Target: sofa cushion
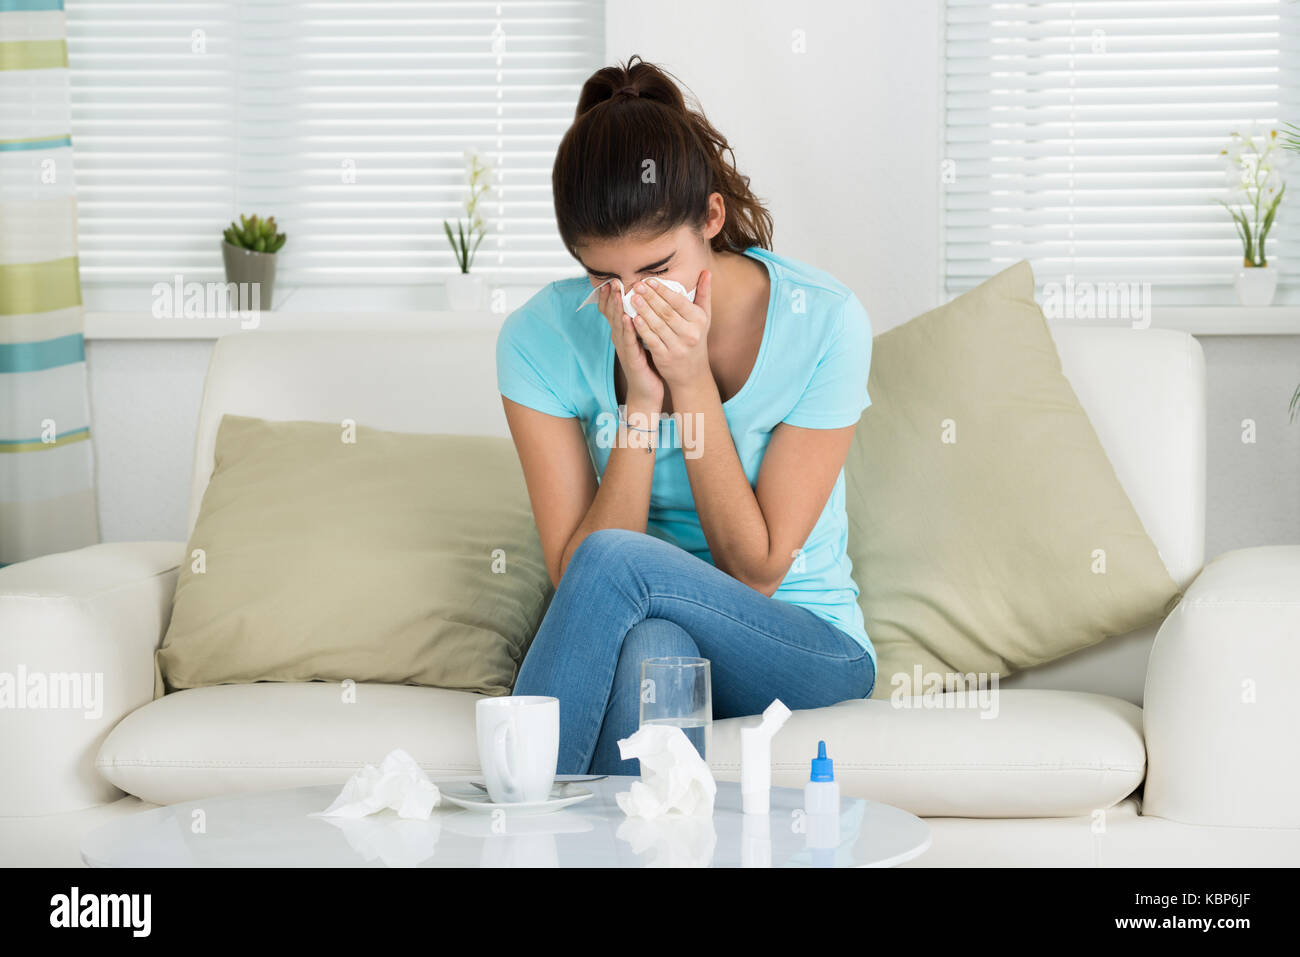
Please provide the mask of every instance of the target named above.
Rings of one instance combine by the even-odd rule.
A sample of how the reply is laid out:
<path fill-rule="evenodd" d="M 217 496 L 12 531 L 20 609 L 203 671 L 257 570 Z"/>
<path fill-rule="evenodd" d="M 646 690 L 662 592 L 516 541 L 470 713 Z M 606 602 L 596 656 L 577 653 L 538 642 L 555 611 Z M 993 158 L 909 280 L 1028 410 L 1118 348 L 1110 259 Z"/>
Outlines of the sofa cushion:
<path fill-rule="evenodd" d="M 795 712 L 772 743 L 773 785 L 803 788 L 819 740 L 825 740 L 843 795 L 875 799 L 922 816 L 1001 817 L 1071 817 L 1114 805 L 1139 787 L 1145 768 L 1140 709 L 1125 701 L 1090 693 L 1003 689 L 984 703 L 954 694 L 889 702 L 869 699 L 848 701 L 826 708 Z M 477 694 L 413 686 L 358 684 L 351 704 L 334 687 L 320 683 L 257 683 L 208 687 L 172 693 L 133 712 L 113 730 L 99 750 L 95 766 L 112 784 L 149 802 L 171 804 L 221 794 L 343 782 L 365 763 L 377 765 L 392 748 L 405 748 L 433 778 L 479 773 L 474 731 Z M 717 780 L 739 781 L 739 728 L 753 718 L 715 720 L 709 761 Z"/>
<path fill-rule="evenodd" d="M 1037 690 L 998 690 L 982 702 L 971 692 L 849 700 L 824 708 L 795 712 L 773 742 L 773 784 L 803 788 L 820 739 L 825 741 L 842 794 L 866 797 L 927 817 L 1018 818 L 1083 816 L 1120 802 L 1144 781 L 1146 760 L 1140 708 L 1127 701 L 1089 692 Z M 713 768 L 720 779 L 739 780 L 739 729 L 745 718 L 715 723 Z"/>
<path fill-rule="evenodd" d="M 366 763 L 377 765 L 393 748 L 405 748 L 432 776 L 473 774 L 479 772 L 475 732 L 475 693 L 419 686 L 357 683 L 346 698 L 340 686 L 317 682 L 258 683 L 210 686 L 171 693 L 132 712 L 113 729 L 97 752 L 96 769 L 118 788 L 156 804 L 168 804 L 231 793 L 343 782 Z"/>
<path fill-rule="evenodd" d="M 858 425 L 845 467 L 850 556 L 866 630 L 879 655 L 874 697 L 923 691 L 910 685 L 915 667 L 948 683 L 960 675 L 1009 675 L 1136 629 L 1168 614 L 1181 595 L 1128 497 L 1067 378 L 1044 315 L 1033 299 L 1034 279 L 1024 261 L 943 306 L 875 337 L 869 383 L 873 403 Z"/>
<path fill-rule="evenodd" d="M 509 693 L 526 648 L 540 622 L 551 587 L 516 452 L 508 438 L 412 434 L 325 422 L 272 421 L 226 414 L 218 432 L 214 467 L 177 583 L 171 621 L 156 658 L 155 693 L 227 683 L 324 680 L 426 685 L 496 695 Z"/>

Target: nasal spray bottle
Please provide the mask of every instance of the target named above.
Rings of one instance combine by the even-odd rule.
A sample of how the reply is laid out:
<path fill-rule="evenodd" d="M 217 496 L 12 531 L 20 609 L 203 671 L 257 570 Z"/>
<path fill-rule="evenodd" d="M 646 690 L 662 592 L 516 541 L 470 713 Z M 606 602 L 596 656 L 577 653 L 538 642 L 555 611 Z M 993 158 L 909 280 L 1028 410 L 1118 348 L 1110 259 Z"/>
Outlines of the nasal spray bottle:
<path fill-rule="evenodd" d="M 825 867 L 834 866 L 834 856 L 840 840 L 840 797 L 838 785 L 834 778 L 832 759 L 828 757 L 825 742 L 819 740 L 817 757 L 812 760 L 810 778 L 805 787 L 804 801 L 806 837 L 806 846 L 811 852 L 812 866 Z"/>
<path fill-rule="evenodd" d="M 792 713 L 778 698 L 763 712 L 761 721 L 753 726 L 740 728 L 741 759 L 742 823 L 741 867 L 771 867 L 770 798 L 771 776 L 771 741 Z"/>
<path fill-rule="evenodd" d="M 812 760 L 810 779 L 805 786 L 805 812 L 809 814 L 840 814 L 840 797 L 838 784 L 835 780 L 833 770 L 833 762 L 827 755 L 825 741 L 818 741 L 818 756 Z"/>

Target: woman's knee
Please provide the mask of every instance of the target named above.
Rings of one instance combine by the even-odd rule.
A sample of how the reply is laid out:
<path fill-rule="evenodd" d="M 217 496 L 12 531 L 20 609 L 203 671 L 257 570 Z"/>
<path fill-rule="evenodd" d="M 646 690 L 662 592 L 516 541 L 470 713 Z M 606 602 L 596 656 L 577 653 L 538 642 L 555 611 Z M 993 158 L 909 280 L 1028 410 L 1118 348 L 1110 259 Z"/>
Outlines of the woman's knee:
<path fill-rule="evenodd" d="M 598 529 L 585 537 L 575 550 L 564 572 L 564 577 L 584 578 L 592 576 L 624 576 L 629 569 L 635 570 L 646 564 L 638 559 L 648 550 L 674 547 L 646 533 L 623 529 Z"/>
<path fill-rule="evenodd" d="M 631 628 L 625 637 L 620 654 L 620 661 L 638 669 L 645 658 L 682 656 L 687 657 L 699 657 L 699 649 L 689 633 L 673 622 L 659 618 L 647 618 Z"/>

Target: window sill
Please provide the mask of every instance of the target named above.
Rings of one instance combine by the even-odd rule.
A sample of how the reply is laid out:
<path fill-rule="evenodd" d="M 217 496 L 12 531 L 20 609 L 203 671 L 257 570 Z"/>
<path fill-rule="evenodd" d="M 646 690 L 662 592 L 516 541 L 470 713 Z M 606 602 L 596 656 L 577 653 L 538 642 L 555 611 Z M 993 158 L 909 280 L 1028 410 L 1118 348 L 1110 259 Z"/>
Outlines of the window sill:
<path fill-rule="evenodd" d="M 1238 305 L 1215 306 L 1178 306 L 1152 307 L 1148 328 L 1179 330 L 1198 336 L 1300 335 L 1300 305 L 1279 305 L 1264 307 L 1250 307 Z M 1063 319 L 1049 319 L 1049 324 L 1130 328 L 1144 325 L 1135 320 L 1117 319 Z"/>
<path fill-rule="evenodd" d="M 299 331 L 423 331 L 434 330 L 452 332 L 488 329 L 498 331 L 506 315 L 489 311 L 465 312 L 446 310 L 427 311 L 327 312 L 267 311 L 246 319 L 235 316 L 185 317 L 157 317 L 149 312 L 85 312 L 85 339 L 93 340 L 212 340 L 225 335 L 254 330 Z"/>

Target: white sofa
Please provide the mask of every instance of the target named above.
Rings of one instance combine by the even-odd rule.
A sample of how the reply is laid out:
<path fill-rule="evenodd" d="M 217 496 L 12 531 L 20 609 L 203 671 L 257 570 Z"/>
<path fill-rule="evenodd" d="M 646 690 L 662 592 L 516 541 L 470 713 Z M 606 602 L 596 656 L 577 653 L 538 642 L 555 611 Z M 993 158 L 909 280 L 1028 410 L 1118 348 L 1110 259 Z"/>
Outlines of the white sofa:
<path fill-rule="evenodd" d="M 794 715 L 774 742 L 773 783 L 802 786 L 819 738 L 827 740 L 843 793 L 885 801 L 925 817 L 932 827 L 932 849 L 908 865 L 1279 865 L 1300 863 L 1300 697 L 1290 685 L 1300 670 L 1300 547 L 1260 547 L 1226 553 L 1203 567 L 1205 503 L 1205 371 L 1200 344 L 1183 332 L 1053 325 L 1064 368 L 1148 531 L 1186 597 L 1162 624 L 1125 635 L 1002 681 L 994 710 L 953 706 L 959 699 L 856 700 Z M 337 686 L 329 683 L 232 685 L 182 691 L 152 702 L 152 656 L 166 628 L 184 542 L 105 543 L 0 569 L 0 672 L 97 673 L 103 676 L 102 715 L 34 707 L 0 712 L 0 864 L 77 864 L 80 836 L 107 819 L 161 804 L 238 791 L 341 781 L 363 763 L 376 763 L 394 746 L 406 747 L 434 777 L 478 771 L 473 734 L 474 694 L 406 686 L 360 685 L 356 705 L 339 708 Z M 396 431 L 508 434 L 495 385 L 492 326 L 454 331 L 244 332 L 219 339 L 209 368 L 197 434 L 189 512 L 191 530 L 210 473 L 216 428 L 224 412 L 270 418 L 357 422 Z M 715 724 L 712 764 L 719 780 L 738 780 L 738 718 Z"/>

